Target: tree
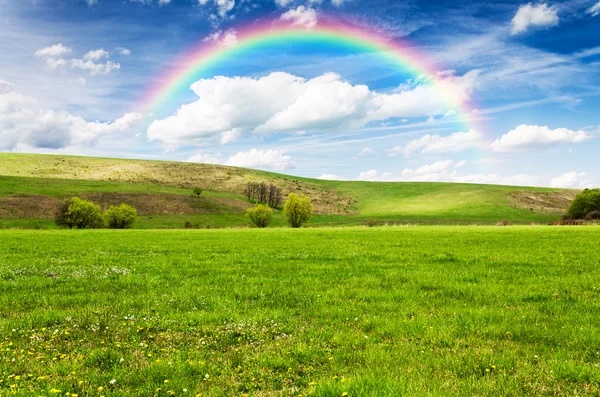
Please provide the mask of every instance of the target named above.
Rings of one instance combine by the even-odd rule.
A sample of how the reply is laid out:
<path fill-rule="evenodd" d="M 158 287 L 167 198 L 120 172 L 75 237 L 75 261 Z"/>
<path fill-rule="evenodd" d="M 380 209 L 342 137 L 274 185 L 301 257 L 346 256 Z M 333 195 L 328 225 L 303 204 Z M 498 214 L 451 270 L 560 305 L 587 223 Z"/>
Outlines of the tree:
<path fill-rule="evenodd" d="M 272 218 L 272 209 L 267 205 L 259 204 L 254 207 L 249 209 L 248 209 L 246 213 L 253 225 L 259 228 L 263 228 L 267 227 L 270 223 Z"/>
<path fill-rule="evenodd" d="M 568 216 L 573 219 L 582 219 L 588 214 L 593 211 L 600 211 L 600 189 L 585 189 L 582 193 L 578 194 L 572 202 L 568 211 Z"/>
<path fill-rule="evenodd" d="M 63 227 L 69 227 L 71 230 L 75 225 L 72 220 L 66 216 L 70 205 L 71 205 L 72 199 L 65 199 L 60 205 L 57 209 L 55 215 L 55 221 L 56 225 Z"/>
<path fill-rule="evenodd" d="M 281 188 L 273 184 L 267 184 L 264 182 L 249 182 L 246 186 L 244 190 L 244 195 L 246 195 L 249 201 L 253 201 L 260 204 L 268 204 L 272 208 L 278 207 L 281 202 L 282 197 Z"/>
<path fill-rule="evenodd" d="M 119 206 L 115 206 L 111 205 L 108 210 L 104 213 L 104 217 L 107 227 L 113 229 L 127 229 L 132 228 L 136 220 L 137 216 L 137 210 L 133 207 L 124 203 Z"/>
<path fill-rule="evenodd" d="M 74 227 L 78 229 L 93 228 L 101 228 L 103 225 L 103 219 L 99 206 L 87 201 L 81 199 L 77 197 L 73 197 L 73 198 L 64 202 L 57 212 L 55 219 L 57 225 L 62 226 Z"/>
<path fill-rule="evenodd" d="M 300 197 L 294 193 L 290 193 L 284 205 L 283 215 L 287 218 L 289 223 L 292 228 L 299 228 L 310 219 L 313 209 L 310 198 L 304 195 Z"/>
<path fill-rule="evenodd" d="M 202 188 L 198 187 L 195 187 L 193 190 L 193 194 L 197 196 L 199 198 L 203 191 Z"/>

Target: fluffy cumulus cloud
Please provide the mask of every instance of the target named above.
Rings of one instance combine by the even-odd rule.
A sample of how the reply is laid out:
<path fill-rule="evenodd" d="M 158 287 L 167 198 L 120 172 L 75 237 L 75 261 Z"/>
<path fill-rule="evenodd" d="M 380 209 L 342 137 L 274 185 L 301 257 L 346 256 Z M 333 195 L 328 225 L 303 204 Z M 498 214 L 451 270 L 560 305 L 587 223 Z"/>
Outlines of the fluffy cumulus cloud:
<path fill-rule="evenodd" d="M 292 22 L 292 24 L 298 26 L 302 26 L 310 29 L 316 26 L 318 22 L 317 12 L 312 8 L 306 7 L 302 5 L 295 8 L 297 9 L 292 9 L 284 13 L 280 18 L 281 20 L 286 21 Z"/>
<path fill-rule="evenodd" d="M 563 188 L 589 188 L 594 187 L 592 183 L 589 178 L 588 174 L 584 172 L 569 172 L 557 177 L 552 179 L 550 183 L 550 187 Z"/>
<path fill-rule="evenodd" d="M 226 165 L 241 167 L 256 168 L 267 168 L 279 171 L 290 169 L 295 167 L 295 163 L 292 161 L 290 156 L 285 154 L 286 150 L 284 149 L 278 150 L 272 149 L 258 150 L 254 148 L 247 152 L 239 152 L 227 160 Z"/>
<path fill-rule="evenodd" d="M 96 49 L 98 50 L 93 50 L 86 53 L 83 57 L 84 61 L 85 60 L 99 61 L 110 56 L 109 52 L 103 49 Z"/>
<path fill-rule="evenodd" d="M 515 35 L 527 32 L 531 28 L 545 28 L 559 25 L 558 9 L 553 6 L 549 6 L 545 3 L 541 3 L 534 5 L 529 3 L 520 6 L 512 21 L 511 30 L 511 34 Z"/>
<path fill-rule="evenodd" d="M 498 152 L 510 152 L 533 149 L 546 148 L 561 144 L 574 143 L 580 143 L 591 139 L 590 135 L 584 131 L 575 131 L 565 128 L 550 129 L 548 126 L 528 125 L 523 124 L 517 127 L 493 142 L 491 145 L 492 150 Z"/>
<path fill-rule="evenodd" d="M 539 186 L 543 185 L 543 180 L 539 176 L 523 174 L 504 176 L 496 174 L 472 174 L 461 172 L 466 163 L 465 161 L 444 160 L 426 165 L 414 169 L 410 168 L 405 169 L 398 175 L 388 172 L 381 173 L 376 170 L 372 170 L 360 173 L 358 179 L 368 181 L 391 182 L 451 182 L 464 183 L 487 184 L 497 184 L 519 186 Z"/>
<path fill-rule="evenodd" d="M 235 7 L 235 0 L 212 0 L 214 1 L 206 0 L 199 0 L 199 4 L 201 5 L 205 5 L 211 3 L 216 7 L 217 7 L 217 11 L 220 17 L 223 18 Z"/>
<path fill-rule="evenodd" d="M 56 149 L 71 146 L 90 146 L 96 144 L 101 137 L 125 132 L 137 121 L 142 117 L 139 113 L 129 113 L 111 123 L 107 122 L 89 122 L 82 118 L 63 111 L 57 111 L 40 108 L 32 98 L 22 95 L 15 91 L 12 85 L 0 81 L 0 150 L 17 150 L 29 148 L 41 148 Z"/>
<path fill-rule="evenodd" d="M 226 47 L 233 47 L 238 44 L 237 33 L 234 29 L 230 29 L 226 31 L 220 31 L 215 32 L 207 37 L 203 39 L 203 42 L 216 42 Z"/>
<path fill-rule="evenodd" d="M 599 15 L 600 15 L 600 1 L 594 5 L 587 10 L 587 13 L 595 17 Z"/>
<path fill-rule="evenodd" d="M 33 55 L 37 58 L 43 59 L 49 69 L 54 69 L 66 66 L 67 62 L 64 57 L 72 52 L 72 49 L 63 45 L 62 42 L 54 45 L 37 50 Z"/>
<path fill-rule="evenodd" d="M 61 67 L 65 67 L 68 63 L 73 68 L 87 71 L 91 76 L 104 75 L 120 69 L 120 64 L 109 61 L 101 62 L 110 57 L 110 53 L 104 49 L 100 49 L 89 51 L 81 58 L 75 58 L 68 60 L 64 57 L 72 53 L 72 49 L 60 43 L 59 44 L 37 50 L 34 54 L 34 56 L 45 60 L 46 66 L 50 69 L 55 69 Z M 130 54 L 129 50 L 121 48 L 120 53 L 126 55 Z"/>
<path fill-rule="evenodd" d="M 472 89 L 472 76 L 445 76 L 430 84 L 413 87 L 403 87 L 392 93 L 380 93 L 370 90 L 366 85 L 353 85 L 343 80 L 339 75 L 330 73 L 311 79 L 306 79 L 282 72 L 276 72 L 262 78 L 239 77 L 219 77 L 199 80 L 190 87 L 199 98 L 196 102 L 182 106 L 173 116 L 152 122 L 147 132 L 150 140 L 161 141 L 168 146 L 175 148 L 182 144 L 194 144 L 219 141 L 223 143 L 231 142 L 246 133 L 289 133 L 301 131 L 339 131 L 350 128 L 359 128 L 372 121 L 380 121 L 396 118 L 442 115 L 448 111 L 447 98 L 441 98 L 439 92 L 441 85 L 454 95 L 455 104 L 468 99 Z"/>
<path fill-rule="evenodd" d="M 344 179 L 335 174 L 322 174 L 316 179 L 325 180 L 335 181 L 338 180 L 342 180 Z"/>
<path fill-rule="evenodd" d="M 447 136 L 443 136 L 436 134 L 428 134 L 414 140 L 410 141 L 405 146 L 397 146 L 391 149 L 390 154 L 401 154 L 406 157 L 409 157 L 416 154 L 433 154 L 456 153 L 479 147 L 482 143 L 482 134 L 474 130 L 466 132 L 458 132 Z"/>
<path fill-rule="evenodd" d="M 190 157 L 185 161 L 189 162 L 209 164 L 222 164 L 223 162 L 221 155 L 221 153 L 214 154 L 200 153 L 196 153 Z"/>

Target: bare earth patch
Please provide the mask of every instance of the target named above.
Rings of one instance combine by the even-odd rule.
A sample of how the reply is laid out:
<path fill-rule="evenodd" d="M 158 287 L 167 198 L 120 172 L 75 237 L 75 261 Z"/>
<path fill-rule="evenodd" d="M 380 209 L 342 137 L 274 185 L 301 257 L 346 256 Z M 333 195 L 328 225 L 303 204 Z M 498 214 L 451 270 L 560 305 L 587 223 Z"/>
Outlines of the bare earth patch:
<path fill-rule="evenodd" d="M 579 191 L 575 190 L 563 190 L 559 191 L 546 192 L 526 191 L 513 191 L 508 193 L 512 206 L 516 208 L 527 209 L 535 213 L 564 214 Z"/>

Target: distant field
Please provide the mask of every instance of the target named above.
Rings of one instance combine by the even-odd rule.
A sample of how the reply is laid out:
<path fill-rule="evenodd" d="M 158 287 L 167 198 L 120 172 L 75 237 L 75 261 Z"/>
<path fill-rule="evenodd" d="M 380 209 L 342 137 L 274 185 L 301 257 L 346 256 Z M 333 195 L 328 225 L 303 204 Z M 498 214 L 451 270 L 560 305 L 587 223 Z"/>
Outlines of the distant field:
<path fill-rule="evenodd" d="M 249 181 L 262 181 L 279 185 L 285 194 L 295 192 L 309 195 L 314 202 L 316 213 L 311 223 L 315 226 L 332 225 L 364 225 L 371 217 L 383 223 L 456 224 L 493 224 L 504 219 L 514 224 L 547 223 L 560 218 L 577 192 L 573 190 L 444 183 L 391 183 L 348 181 L 323 181 L 239 168 L 203 164 L 61 156 L 0 153 L 0 228 L 53 228 L 53 212 L 62 199 L 76 195 L 95 202 L 105 208 L 112 204 L 128 203 L 137 208 L 141 216 L 136 228 L 181 228 L 186 221 L 197 223 L 202 227 L 235 227 L 249 224 L 243 213 L 251 205 L 243 195 L 244 188 Z M 200 186 L 205 190 L 201 198 L 197 199 L 190 194 L 193 186 Z M 286 225 L 280 214 L 276 212 L 273 227 Z"/>
<path fill-rule="evenodd" d="M 599 227 L 521 227 L 418 227 L 180 231 L 0 231 L 0 396 L 204 396 L 367 396 L 513 396 L 598 395 L 600 391 L 600 282 Z"/>

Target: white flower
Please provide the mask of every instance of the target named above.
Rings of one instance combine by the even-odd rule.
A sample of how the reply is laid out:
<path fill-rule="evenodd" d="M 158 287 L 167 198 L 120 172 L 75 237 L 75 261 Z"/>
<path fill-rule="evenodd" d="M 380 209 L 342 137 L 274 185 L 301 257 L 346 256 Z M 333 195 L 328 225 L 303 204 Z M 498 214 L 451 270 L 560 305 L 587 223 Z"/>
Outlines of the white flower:
<path fill-rule="evenodd" d="M 206 374 L 204 378 L 207 379 L 209 378 L 209 374 Z"/>
<path fill-rule="evenodd" d="M 125 361 L 124 358 L 120 358 L 119 362 L 122 363 Z"/>
<path fill-rule="evenodd" d="M 117 380 L 116 382 L 116 379 L 111 379 L 109 383 L 112 385 L 116 384 Z"/>

